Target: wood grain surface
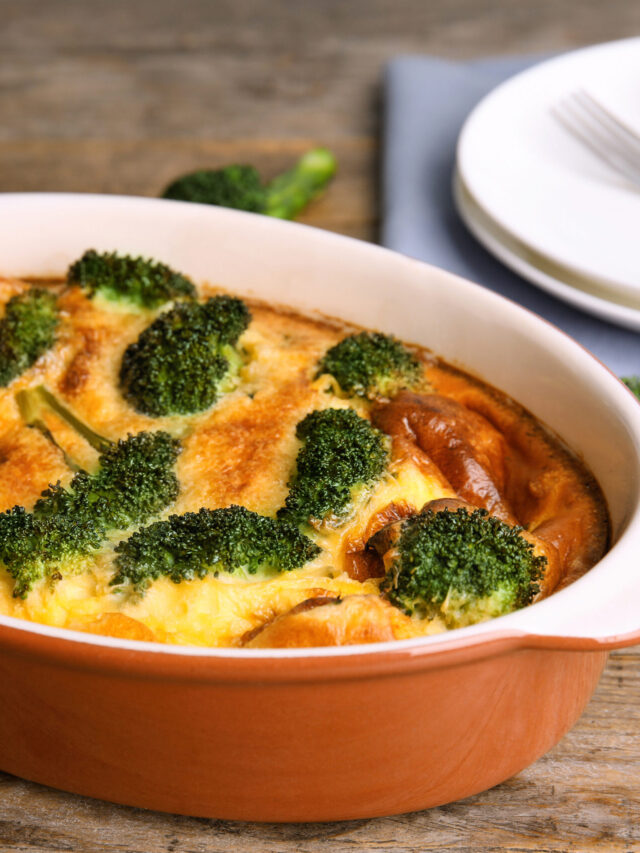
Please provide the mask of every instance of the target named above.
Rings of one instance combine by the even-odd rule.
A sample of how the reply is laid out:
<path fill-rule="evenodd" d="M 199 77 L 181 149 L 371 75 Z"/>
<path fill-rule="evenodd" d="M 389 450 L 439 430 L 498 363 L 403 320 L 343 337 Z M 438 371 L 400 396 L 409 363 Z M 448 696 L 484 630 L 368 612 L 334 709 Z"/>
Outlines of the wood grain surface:
<path fill-rule="evenodd" d="M 171 178 L 188 169 L 240 161 L 252 162 L 270 176 L 312 144 L 329 144 L 338 156 L 341 171 L 330 192 L 303 217 L 314 225 L 366 239 L 376 238 L 379 206 L 376 181 L 381 117 L 380 82 L 385 61 L 396 54 L 425 52 L 455 58 L 497 53 L 544 52 L 640 33 L 640 3 L 634 0 L 338 0 L 0 0 L 0 192 L 44 190 L 156 195 Z M 419 813 L 371 821 L 277 826 L 195 819 L 145 812 L 65 794 L 0 773 L 0 851 L 39 853 L 70 851 L 77 853 L 212 853 L 226 850 L 313 853 L 325 851 L 430 851 L 578 853 L 640 851 L 640 656 L 637 649 L 613 654 L 597 691 L 579 723 L 549 754 L 512 780 L 469 800 Z"/>

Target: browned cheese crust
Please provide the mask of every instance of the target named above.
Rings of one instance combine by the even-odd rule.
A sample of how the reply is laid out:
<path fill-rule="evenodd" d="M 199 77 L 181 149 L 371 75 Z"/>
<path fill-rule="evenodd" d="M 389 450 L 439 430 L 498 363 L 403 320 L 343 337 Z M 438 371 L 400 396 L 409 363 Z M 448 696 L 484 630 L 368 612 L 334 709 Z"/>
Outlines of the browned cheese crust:
<path fill-rule="evenodd" d="M 239 387 L 199 416 L 150 419 L 128 406 L 117 385 L 122 352 L 156 316 L 152 312 L 133 313 L 87 298 L 80 289 L 49 283 L 60 295 L 61 320 L 55 347 L 0 394 L 0 511 L 19 504 L 30 508 L 49 483 L 68 482 L 72 475 L 61 451 L 36 430 L 25 427 L 14 397 L 19 389 L 43 383 L 98 432 L 113 440 L 146 429 L 168 429 L 184 444 L 176 469 L 181 487 L 179 498 L 165 515 L 238 504 L 271 517 L 284 502 L 299 446 L 294 427 L 309 411 L 330 406 L 352 406 L 391 437 L 393 476 L 376 488 L 341 531 L 326 531 L 319 540 L 325 556 L 308 568 L 259 582 L 209 577 L 176 584 L 160 578 L 140 601 L 121 596 L 109 586 L 113 565 L 106 556 L 82 576 L 65 578 L 54 585 L 44 583 L 24 601 L 11 598 L 11 581 L 0 567 L 0 613 L 105 635 L 160 642 L 243 646 L 253 648 L 351 644 L 419 636 L 444 629 L 437 621 L 426 624 L 407 617 L 380 596 L 377 588 L 385 565 L 366 543 L 382 528 L 420 510 L 430 500 L 456 500 L 485 510 L 511 524 L 520 524 L 548 562 L 542 594 L 573 581 L 594 564 L 606 549 L 609 529 L 606 504 L 588 468 L 521 407 L 496 390 L 416 349 L 425 364 L 425 382 L 418 390 L 374 403 L 346 398 L 315 374 L 317 361 L 353 327 L 250 300 L 253 321 L 241 341 L 247 356 Z M 63 449 L 85 464 L 95 463 L 95 452 L 60 420 L 49 414 L 47 422 Z M 16 280 L 0 280 L 0 304 L 29 285 Z M 218 291 L 206 286 L 199 289 L 203 297 Z"/>
<path fill-rule="evenodd" d="M 388 641 L 413 635 L 410 619 L 386 601 L 376 596 L 353 595 L 341 600 L 337 598 L 329 601 L 325 598 L 310 599 L 271 621 L 242 644 L 248 648 L 289 648 L 363 644 Z"/>

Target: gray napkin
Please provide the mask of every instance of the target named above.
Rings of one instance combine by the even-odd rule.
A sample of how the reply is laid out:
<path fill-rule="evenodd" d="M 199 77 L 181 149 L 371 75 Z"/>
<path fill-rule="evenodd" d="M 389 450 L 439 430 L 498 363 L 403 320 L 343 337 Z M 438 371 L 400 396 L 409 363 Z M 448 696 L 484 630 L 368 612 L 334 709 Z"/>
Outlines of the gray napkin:
<path fill-rule="evenodd" d="M 541 59 L 532 56 L 481 60 L 463 64 L 425 57 L 403 57 L 390 62 L 386 74 L 386 110 L 383 173 L 383 221 L 381 238 L 384 245 L 472 280 L 508 297 L 554 323 L 589 349 L 619 375 L 640 374 L 640 334 L 599 320 L 552 297 L 513 273 L 485 250 L 467 230 L 454 209 L 451 186 L 457 136 L 466 117 L 478 101 L 497 84 Z"/>

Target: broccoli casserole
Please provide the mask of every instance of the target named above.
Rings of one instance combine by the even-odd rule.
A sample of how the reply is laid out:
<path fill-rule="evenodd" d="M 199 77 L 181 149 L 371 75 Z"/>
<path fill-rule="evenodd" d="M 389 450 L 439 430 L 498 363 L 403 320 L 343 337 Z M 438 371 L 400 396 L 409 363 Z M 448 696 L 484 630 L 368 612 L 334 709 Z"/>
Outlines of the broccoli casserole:
<path fill-rule="evenodd" d="M 583 464 L 515 401 L 425 351 L 387 335 L 229 294 L 214 286 L 199 284 L 156 261 L 89 250 L 70 267 L 65 282 L 0 281 L 0 614 L 83 631 L 174 644 L 259 647 L 335 645 L 414 637 L 472 624 L 521 608 L 585 573 L 603 554 L 608 542 L 608 514 L 599 486 Z"/>

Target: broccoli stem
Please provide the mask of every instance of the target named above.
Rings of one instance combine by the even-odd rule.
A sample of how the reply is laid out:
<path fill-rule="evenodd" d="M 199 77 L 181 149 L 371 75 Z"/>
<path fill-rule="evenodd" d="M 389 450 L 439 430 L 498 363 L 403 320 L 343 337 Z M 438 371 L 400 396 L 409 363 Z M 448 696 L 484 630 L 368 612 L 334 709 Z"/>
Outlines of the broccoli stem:
<path fill-rule="evenodd" d="M 60 447 L 41 417 L 42 406 L 47 407 L 55 413 L 82 437 L 99 453 L 103 453 L 113 445 L 111 441 L 98 434 L 80 420 L 68 409 L 47 389 L 43 385 L 19 391 L 16 395 L 16 400 L 22 416 L 27 425 L 39 429 L 54 445 Z M 79 470 L 78 466 L 62 451 L 69 467 L 75 470 Z"/>
<path fill-rule="evenodd" d="M 41 405 L 30 389 L 19 391 L 16 395 L 16 401 L 22 417 L 26 424 L 30 427 L 36 429 L 61 452 L 67 465 L 74 473 L 81 470 L 81 466 L 74 461 L 66 452 L 57 441 L 52 433 L 40 416 L 41 412 Z"/>
<path fill-rule="evenodd" d="M 271 216 L 284 219 L 293 219 L 309 202 L 320 194 L 335 174 L 337 161 L 331 152 L 324 148 L 318 148 L 306 153 L 292 169 L 278 176 L 267 186 L 264 213 Z"/>

